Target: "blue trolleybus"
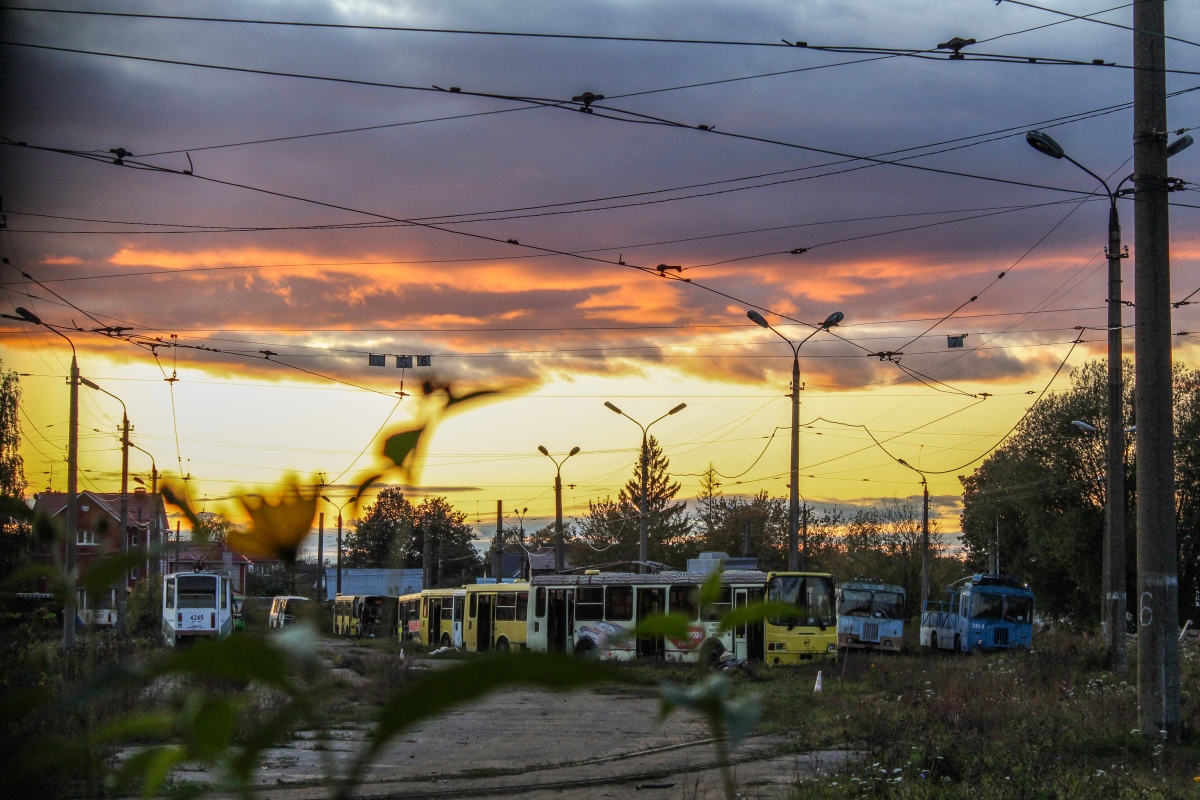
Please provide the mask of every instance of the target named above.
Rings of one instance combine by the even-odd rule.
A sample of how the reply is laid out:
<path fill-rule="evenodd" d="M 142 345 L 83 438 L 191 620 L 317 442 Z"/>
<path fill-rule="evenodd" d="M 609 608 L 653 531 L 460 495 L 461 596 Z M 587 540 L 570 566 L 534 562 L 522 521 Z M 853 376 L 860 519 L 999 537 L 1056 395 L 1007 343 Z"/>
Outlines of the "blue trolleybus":
<path fill-rule="evenodd" d="M 839 649 L 867 649 L 899 652 L 903 649 L 905 592 L 903 587 L 885 583 L 877 579 L 859 578 L 840 585 L 837 595 L 838 609 L 837 639 Z"/>
<path fill-rule="evenodd" d="M 974 574 L 947 587 L 949 602 L 927 601 L 921 611 L 920 645 L 966 653 L 976 650 L 1030 650 L 1032 642 L 1033 591 L 1026 586 L 1019 585 L 1016 578 L 1008 576 Z"/>

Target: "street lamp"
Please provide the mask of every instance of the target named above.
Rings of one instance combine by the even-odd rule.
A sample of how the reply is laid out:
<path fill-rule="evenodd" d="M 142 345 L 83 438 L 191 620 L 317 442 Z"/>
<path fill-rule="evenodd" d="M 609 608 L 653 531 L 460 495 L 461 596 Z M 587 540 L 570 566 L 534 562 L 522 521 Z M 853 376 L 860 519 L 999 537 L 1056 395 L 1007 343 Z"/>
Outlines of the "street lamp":
<path fill-rule="evenodd" d="M 1055 159 L 1065 159 L 1101 183 L 1110 202 L 1108 232 L 1108 357 L 1105 533 L 1103 551 L 1102 597 L 1103 610 L 1102 627 L 1111 667 L 1124 672 L 1128 666 L 1124 627 L 1127 603 L 1125 579 L 1125 494 L 1123 418 L 1122 310 L 1121 259 L 1129 257 L 1122 249 L 1117 198 L 1128 192 L 1121 187 L 1135 176 L 1131 173 L 1112 190 L 1105 179 L 1073 159 L 1057 141 L 1044 132 L 1031 130 L 1026 136 L 1027 143 L 1037 151 Z M 1195 142 L 1189 134 L 1174 141 L 1167 149 L 1168 157 L 1178 154 Z M 1088 430 L 1075 421 L 1076 427 Z"/>
<path fill-rule="evenodd" d="M 668 416 L 673 415 L 686 408 L 686 403 L 681 403 L 666 413 L 645 426 L 625 413 L 611 402 L 605 401 L 604 406 L 617 414 L 625 417 L 639 426 L 643 433 L 641 453 L 641 488 L 639 502 L 639 573 L 645 574 L 647 570 L 648 552 L 647 505 L 647 479 L 649 457 L 648 442 L 648 430 L 655 424 Z"/>
<path fill-rule="evenodd" d="M 347 500 L 344 504 L 338 505 L 325 495 L 321 495 L 322 499 L 329 503 L 338 509 L 337 526 L 337 551 L 336 594 L 340 595 L 342 591 L 342 528 L 343 524 L 342 511 L 345 505 L 349 504 L 352 500 Z M 321 565 L 322 571 L 325 567 Z"/>
<path fill-rule="evenodd" d="M 546 447 L 539 445 L 537 450 L 552 461 L 556 467 L 556 475 L 554 487 L 555 491 L 555 507 L 556 511 L 555 528 L 555 570 L 560 573 L 565 570 L 564 547 L 562 512 L 562 495 L 561 466 L 571 457 L 579 453 L 581 449 L 577 446 L 573 447 L 567 455 L 560 460 L 556 460 L 549 452 Z"/>
<path fill-rule="evenodd" d="M 75 583 L 77 528 L 78 436 L 78 397 L 79 373 L 75 348 L 71 339 L 54 327 L 44 322 L 36 315 L 20 306 L 15 308 L 17 316 L 0 314 L 2 318 L 39 325 L 63 338 L 70 345 L 72 352 L 69 380 L 70 384 L 66 524 L 66 558 L 65 570 L 70 584 L 63 620 L 63 649 L 71 649 L 75 643 L 77 591 Z"/>
<path fill-rule="evenodd" d="M 129 434 L 130 426 L 126 405 L 122 399 L 88 379 L 80 377 L 80 382 L 87 387 L 116 399 L 122 406 L 123 411 L 122 430 L 122 464 L 120 514 L 120 538 L 119 547 L 122 558 L 128 554 L 128 480 Z M 128 570 L 125 570 L 117 595 L 117 635 L 123 637 L 126 633 L 126 592 L 128 588 Z"/>
<path fill-rule="evenodd" d="M 142 452 L 150 458 L 152 463 L 151 482 L 152 509 L 151 513 L 153 518 L 150 541 L 155 547 L 159 547 L 161 534 L 159 527 L 159 499 L 157 490 L 158 474 L 154 455 L 130 441 L 129 446 Z M 156 553 L 154 561 L 154 570 L 150 570 L 150 561 L 147 557 L 147 574 L 157 577 L 159 572 L 158 568 L 160 564 L 160 555 Z M 141 478 L 134 476 L 133 481 L 145 486 L 145 482 Z"/>
<path fill-rule="evenodd" d="M 799 571 L 799 492 L 798 488 L 799 468 L 799 405 L 800 375 L 798 357 L 799 348 L 820 331 L 827 331 L 841 322 L 844 318 L 844 314 L 838 311 L 831 314 L 805 338 L 796 344 L 770 324 L 758 311 L 752 309 L 747 312 L 747 317 L 758 325 L 775 333 L 791 346 L 794 357 L 792 371 L 792 407 L 790 473 L 790 494 L 788 532 L 788 571 Z"/>

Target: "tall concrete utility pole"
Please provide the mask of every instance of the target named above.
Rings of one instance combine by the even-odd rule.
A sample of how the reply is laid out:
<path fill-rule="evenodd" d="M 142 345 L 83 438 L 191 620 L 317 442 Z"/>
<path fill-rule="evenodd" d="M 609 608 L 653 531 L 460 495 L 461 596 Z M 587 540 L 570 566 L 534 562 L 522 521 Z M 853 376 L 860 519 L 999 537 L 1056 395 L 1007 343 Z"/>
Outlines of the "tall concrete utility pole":
<path fill-rule="evenodd" d="M 929 598 L 930 570 L 929 509 L 929 495 L 927 481 L 922 474 L 923 493 L 922 538 L 921 578 L 922 588 L 922 603 L 924 604 Z"/>
<path fill-rule="evenodd" d="M 569 458 L 579 453 L 581 449 L 577 446 L 572 448 L 568 454 L 560 460 L 555 460 L 546 447 L 539 444 L 538 450 L 541 454 L 549 458 L 556 465 L 555 492 L 555 571 L 561 574 L 565 569 L 564 541 L 562 511 L 562 492 L 561 467 Z"/>
<path fill-rule="evenodd" d="M 422 589 L 434 588 L 431 585 L 431 565 L 430 526 L 428 518 L 423 522 L 422 529 Z M 340 590 L 340 568 L 339 570 L 339 592 Z"/>
<path fill-rule="evenodd" d="M 1163 0 L 1139 0 L 1133 7 L 1134 49 L 1134 95 L 1135 283 L 1136 309 L 1135 334 L 1136 374 L 1137 536 L 1138 703 L 1139 728 L 1147 734 L 1177 739 L 1181 731 L 1180 671 L 1178 645 L 1178 592 L 1172 391 L 1172 354 L 1169 258 L 1169 219 L 1166 188 L 1167 170 L 1167 118 Z"/>
<path fill-rule="evenodd" d="M 76 358 L 73 352 L 70 370 L 69 430 L 68 445 L 68 464 L 66 522 L 66 550 L 65 567 L 68 578 L 67 595 L 67 603 L 64 610 L 63 629 L 63 643 L 65 650 L 74 647 L 78 592 L 75 573 L 76 562 L 78 498 L 78 402 L 79 372 Z"/>
<path fill-rule="evenodd" d="M 1109 217 L 1108 270 L 1108 343 L 1105 529 L 1102 556 L 1102 629 L 1110 668 L 1120 672 L 1127 671 L 1126 623 L 1127 593 L 1126 587 L 1125 480 L 1124 452 L 1126 435 L 1123 406 L 1123 331 L 1122 260 L 1126 255 L 1122 253 L 1121 231 L 1116 198 L 1111 196 Z"/>
<path fill-rule="evenodd" d="M 129 436 L 130 426 L 127 413 L 123 413 L 122 432 L 122 464 L 120 514 L 120 552 L 122 557 L 127 557 L 129 550 L 128 466 L 129 460 Z M 129 582 L 129 569 L 125 568 L 118 586 L 117 607 L 117 636 L 125 636 L 127 631 L 127 589 Z"/>

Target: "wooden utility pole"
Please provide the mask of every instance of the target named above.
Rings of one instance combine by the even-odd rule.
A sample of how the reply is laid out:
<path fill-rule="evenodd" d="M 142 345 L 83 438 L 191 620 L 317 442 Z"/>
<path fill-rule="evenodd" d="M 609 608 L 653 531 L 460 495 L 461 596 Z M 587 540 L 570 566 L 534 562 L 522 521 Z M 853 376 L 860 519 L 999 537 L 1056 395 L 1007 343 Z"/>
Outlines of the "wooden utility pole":
<path fill-rule="evenodd" d="M 1134 134 L 1136 351 L 1137 555 L 1138 684 L 1139 728 L 1146 734 L 1177 739 L 1181 731 L 1180 671 L 1178 645 L 1178 586 L 1175 505 L 1171 314 L 1169 262 L 1169 218 L 1167 196 L 1167 124 L 1164 0 L 1139 0 L 1133 5 L 1134 51 Z"/>

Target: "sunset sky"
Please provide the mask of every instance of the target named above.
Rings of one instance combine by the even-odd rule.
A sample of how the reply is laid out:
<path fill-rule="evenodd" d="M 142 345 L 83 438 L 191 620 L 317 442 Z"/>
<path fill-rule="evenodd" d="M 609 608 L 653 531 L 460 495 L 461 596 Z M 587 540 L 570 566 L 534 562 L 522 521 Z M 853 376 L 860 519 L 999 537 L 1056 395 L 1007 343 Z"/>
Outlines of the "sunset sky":
<path fill-rule="evenodd" d="M 801 494 L 822 509 L 920 494 L 920 477 L 891 456 L 926 471 L 943 531 L 958 530 L 959 479 L 1005 436 L 1039 394 L 1068 387 L 1070 368 L 1104 354 L 1106 202 L 1086 173 L 1028 148 L 1023 133 L 1043 128 L 1089 169 L 1118 181 L 1132 170 L 1130 31 L 991 0 L 931 2 L 341 2 L 64 2 L 56 8 L 439 29 L 435 32 L 299 27 L 4 11 L 0 136 L 32 147 L 0 146 L 2 313 L 21 306 L 73 332 L 82 374 L 126 401 L 138 443 L 171 479 L 184 474 L 198 507 L 225 512 L 235 490 L 270 490 L 291 474 L 324 481 L 339 504 L 376 461 L 377 435 L 423 417 L 420 382 L 433 375 L 460 390 L 500 388 L 495 401 L 444 420 L 424 455 L 414 493 L 444 494 L 490 537 L 497 504 L 527 510 L 527 530 L 552 520 L 554 466 L 536 450 L 583 450 L 563 468 L 567 516 L 616 491 L 631 473 L 641 435 L 635 425 L 602 407 L 606 399 L 646 423 L 683 401 L 688 408 L 654 426 L 688 499 L 710 461 L 723 474 L 724 492 L 787 494 L 790 350 L 745 317 L 754 306 L 794 340 L 836 310 L 846 321 L 802 347 Z M 24 377 L 23 453 L 30 491 L 65 490 L 68 346 L 51 332 L 3 320 L 0 358 Z M 118 402 L 81 388 L 81 489 L 119 487 Z M 1200 287 L 1200 200 L 1185 191 L 1172 195 L 1173 297 Z M 1170 42 L 1168 56 L 1170 92 L 1200 87 L 1200 50 Z M 472 35 L 460 31 L 499 31 L 759 43 L 763 46 Z M 1022 63 L 949 59 L 934 46 L 957 36 L 980 41 L 963 51 L 1023 57 Z M 1200 92 L 1182 92 L 1169 100 L 1171 130 L 1200 124 Z M 1200 39 L 1200 19 L 1186 3 L 1167 3 L 1168 27 L 1178 37 Z M 1172 159 L 1171 176 L 1200 182 L 1200 147 Z M 98 52 L 289 74 L 269 75 L 103 56 Z M 395 369 L 395 354 L 432 354 L 433 368 Z M 1197 305 L 1176 311 L 1175 330 L 1200 329 Z M 905 49 L 908 54 L 819 51 L 815 45 Z M 1179 336 L 1175 357 L 1195 366 L 1195 339 Z M 1082 16 L 1112 6 L 1063 1 L 1054 6 Z M 586 91 L 605 95 L 591 115 L 570 100 Z M 1133 250 L 1132 205 L 1122 204 L 1125 240 Z M 1094 17 L 1128 26 L 1129 7 Z M 139 344 L 91 331 L 118 325 Z M 110 147 L 132 152 L 125 167 L 110 164 Z M 150 459 L 135 452 L 132 473 L 147 477 Z M 1077 66 L 1027 62 L 1030 57 L 1082 61 Z M 920 169 L 845 157 L 895 158 Z M 967 334 L 964 349 L 948 349 L 948 334 Z M 370 354 L 389 354 L 386 368 L 368 366 Z M 1127 260 L 1125 299 L 1132 300 L 1132 259 Z M 900 350 L 899 366 L 871 354 Z"/>

